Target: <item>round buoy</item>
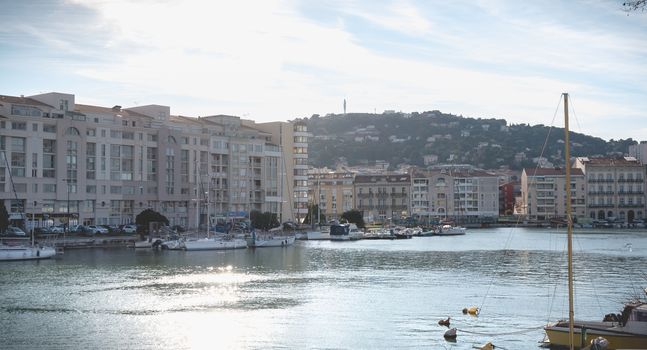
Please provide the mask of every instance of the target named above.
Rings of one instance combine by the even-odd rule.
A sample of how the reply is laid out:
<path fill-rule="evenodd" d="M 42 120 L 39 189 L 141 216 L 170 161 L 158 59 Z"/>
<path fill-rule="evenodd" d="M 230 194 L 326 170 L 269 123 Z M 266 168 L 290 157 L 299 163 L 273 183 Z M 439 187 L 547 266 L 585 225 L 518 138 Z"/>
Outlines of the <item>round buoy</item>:
<path fill-rule="evenodd" d="M 447 339 L 456 339 L 457 335 L 457 330 L 456 328 L 452 328 L 448 330 L 444 333 L 444 338 Z"/>

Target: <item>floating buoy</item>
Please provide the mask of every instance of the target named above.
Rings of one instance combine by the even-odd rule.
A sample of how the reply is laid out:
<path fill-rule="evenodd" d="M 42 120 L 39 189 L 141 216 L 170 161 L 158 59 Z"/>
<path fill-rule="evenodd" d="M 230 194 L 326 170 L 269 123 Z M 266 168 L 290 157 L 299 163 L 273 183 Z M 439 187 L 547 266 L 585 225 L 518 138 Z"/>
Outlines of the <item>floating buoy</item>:
<path fill-rule="evenodd" d="M 457 330 L 456 328 L 452 328 L 448 330 L 444 333 L 444 338 L 449 340 L 456 339 L 457 335 Z"/>
<path fill-rule="evenodd" d="M 450 317 L 446 318 L 448 319 L 442 319 L 438 321 L 438 324 L 442 326 L 446 326 L 449 327 L 450 325 Z"/>
<path fill-rule="evenodd" d="M 490 342 L 487 343 L 478 349 L 483 350 L 492 350 L 496 347 Z"/>
<path fill-rule="evenodd" d="M 478 315 L 479 311 L 479 310 L 477 307 L 473 306 L 472 307 L 466 308 L 465 308 L 462 310 L 463 314 Z"/>

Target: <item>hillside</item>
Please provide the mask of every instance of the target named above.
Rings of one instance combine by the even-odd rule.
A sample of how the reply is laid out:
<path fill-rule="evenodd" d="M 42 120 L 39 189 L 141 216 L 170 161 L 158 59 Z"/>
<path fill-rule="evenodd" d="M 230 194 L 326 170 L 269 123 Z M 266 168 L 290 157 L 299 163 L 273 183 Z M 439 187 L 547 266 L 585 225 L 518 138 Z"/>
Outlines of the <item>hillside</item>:
<path fill-rule="evenodd" d="M 545 143 L 544 157 L 547 165 L 563 166 L 563 128 L 552 128 L 542 125 L 531 126 L 527 124 L 509 125 L 502 119 L 478 119 L 446 114 L 436 111 L 409 114 L 398 113 L 379 114 L 357 113 L 342 115 L 313 116 L 304 120 L 313 136 L 309 142 L 309 156 L 311 165 L 318 167 L 325 166 L 331 167 L 343 159 L 350 165 L 369 164 L 377 160 L 388 161 L 392 167 L 404 163 L 421 166 L 436 164 L 471 164 L 484 169 L 494 169 L 505 166 L 515 169 L 535 165 Z M 606 141 L 600 138 L 571 132 L 571 156 L 587 156 L 621 154 L 625 153 L 633 140 Z"/>

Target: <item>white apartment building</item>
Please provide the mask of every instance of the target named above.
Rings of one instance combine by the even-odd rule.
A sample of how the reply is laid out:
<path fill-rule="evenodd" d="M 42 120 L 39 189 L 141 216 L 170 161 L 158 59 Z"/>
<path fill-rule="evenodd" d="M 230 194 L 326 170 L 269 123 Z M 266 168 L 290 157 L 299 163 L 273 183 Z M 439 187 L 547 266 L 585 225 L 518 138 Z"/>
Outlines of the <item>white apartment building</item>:
<path fill-rule="evenodd" d="M 438 220 L 452 220 L 464 223 L 474 223 L 486 221 L 494 221 L 498 215 L 498 180 L 496 176 L 487 172 L 463 167 L 454 168 L 450 167 L 437 170 L 422 171 L 417 169 L 412 172 L 412 200 L 411 204 L 412 214 Z"/>
<path fill-rule="evenodd" d="M 207 223 L 207 215 L 211 220 L 245 218 L 253 210 L 274 212 L 284 221 L 296 220 L 307 211 L 307 147 L 309 135 L 304 123 L 281 122 L 257 124 L 237 117 L 220 115 L 194 118 L 171 115 L 169 106 L 151 105 L 129 108 L 96 106 L 77 104 L 73 94 L 48 93 L 28 97 L 0 96 L 0 197 L 14 220 L 34 216 L 35 225 L 48 225 L 61 223 L 120 224 L 133 222 L 136 215 L 144 209 L 151 208 L 165 215 L 173 225 L 192 227 Z"/>
<path fill-rule="evenodd" d="M 633 157 L 601 158 L 594 158 L 580 157 L 576 158 L 575 167 L 581 169 L 585 175 L 587 196 L 586 205 L 587 216 L 592 219 L 603 220 L 619 220 L 630 223 L 636 220 L 641 220 L 645 218 L 645 186 L 646 172 L 645 167 L 640 161 Z"/>
<path fill-rule="evenodd" d="M 531 221 L 566 220 L 566 186 L 565 169 L 559 168 L 526 168 L 522 170 L 521 181 L 521 214 Z M 571 212 L 574 222 L 580 221 L 585 215 L 585 203 L 586 193 L 585 188 L 584 175 L 581 169 L 573 168 L 571 172 L 570 186 L 571 190 Z"/>

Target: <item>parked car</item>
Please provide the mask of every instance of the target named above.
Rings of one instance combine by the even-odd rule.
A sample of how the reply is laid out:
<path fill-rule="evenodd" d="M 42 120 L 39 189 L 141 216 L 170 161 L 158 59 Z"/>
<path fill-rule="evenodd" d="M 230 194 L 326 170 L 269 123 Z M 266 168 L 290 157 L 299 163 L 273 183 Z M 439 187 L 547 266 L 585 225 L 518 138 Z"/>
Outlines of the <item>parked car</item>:
<path fill-rule="evenodd" d="M 134 224 L 127 224 L 129 225 L 124 225 L 122 228 L 122 232 L 128 234 L 133 234 L 137 232 L 137 226 Z"/>
<path fill-rule="evenodd" d="M 41 235 L 52 234 L 48 227 L 35 227 L 33 230 L 35 235 Z"/>
<path fill-rule="evenodd" d="M 175 226 L 171 226 L 171 229 L 177 232 L 182 233 L 186 231 L 186 228 L 181 225 L 173 225 Z M 212 228 L 213 230 L 213 225 Z"/>
<path fill-rule="evenodd" d="M 87 231 L 92 234 L 108 234 L 109 232 L 110 231 L 106 228 L 102 226 L 98 225 L 88 225 L 87 227 Z"/>
<path fill-rule="evenodd" d="M 26 236 L 26 233 L 21 228 L 12 226 L 10 226 L 5 230 L 5 234 L 9 236 Z"/>
<path fill-rule="evenodd" d="M 55 226 L 51 226 L 47 229 L 51 232 L 49 233 L 62 233 L 66 230 L 65 229 L 64 225 L 57 225 Z"/>

